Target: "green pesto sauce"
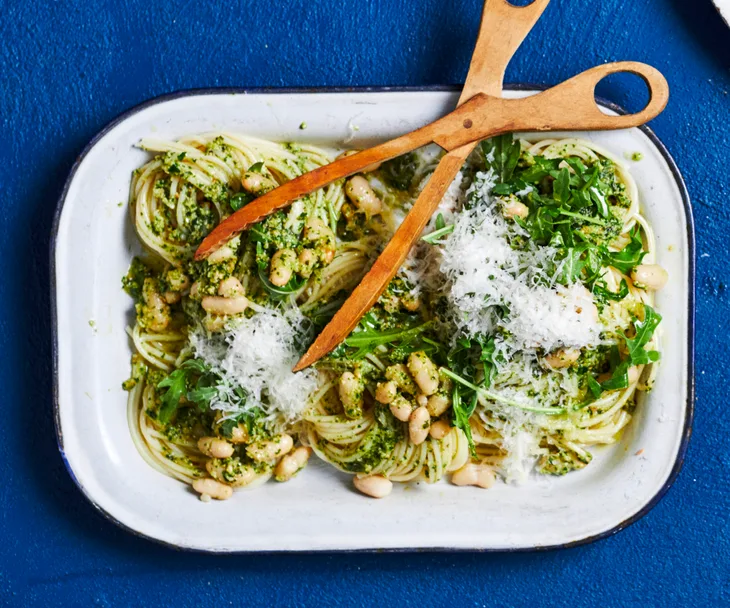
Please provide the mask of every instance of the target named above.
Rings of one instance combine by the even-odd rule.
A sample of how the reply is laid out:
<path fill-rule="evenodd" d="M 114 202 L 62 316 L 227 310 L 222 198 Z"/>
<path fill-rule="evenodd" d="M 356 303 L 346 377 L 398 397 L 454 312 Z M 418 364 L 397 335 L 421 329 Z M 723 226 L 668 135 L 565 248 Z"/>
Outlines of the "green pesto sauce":
<path fill-rule="evenodd" d="M 144 279 L 153 275 L 152 271 L 140 258 L 135 256 L 126 275 L 122 279 L 123 290 L 136 301 L 140 300 L 142 296 L 142 291 Z"/>
<path fill-rule="evenodd" d="M 375 424 L 370 428 L 362 441 L 359 445 L 354 459 L 342 464 L 344 469 L 350 472 L 357 473 L 368 473 L 385 459 L 392 453 L 396 443 L 403 435 L 403 429 L 398 427 L 390 428 Z"/>

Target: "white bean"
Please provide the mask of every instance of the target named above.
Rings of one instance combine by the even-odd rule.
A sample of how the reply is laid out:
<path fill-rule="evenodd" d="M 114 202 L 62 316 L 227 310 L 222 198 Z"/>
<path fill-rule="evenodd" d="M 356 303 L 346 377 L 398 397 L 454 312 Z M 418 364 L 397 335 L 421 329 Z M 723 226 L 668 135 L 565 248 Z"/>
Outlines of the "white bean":
<path fill-rule="evenodd" d="M 247 171 L 243 176 L 241 180 L 242 186 L 246 191 L 258 196 L 262 195 L 269 191 L 273 190 L 277 185 L 274 181 L 261 173 Z"/>
<path fill-rule="evenodd" d="M 450 404 L 449 397 L 440 392 L 430 396 L 426 406 L 431 416 L 437 417 L 444 413 L 448 408 Z"/>
<path fill-rule="evenodd" d="M 222 483 L 210 478 L 201 478 L 193 481 L 192 485 L 193 489 L 201 495 L 200 499 L 206 502 L 205 496 L 219 500 L 225 500 L 231 497 L 233 492 L 231 486 Z"/>
<path fill-rule="evenodd" d="M 162 297 L 167 304 L 173 304 L 178 302 L 181 300 L 182 294 L 179 292 L 168 291 L 163 293 Z"/>
<path fill-rule="evenodd" d="M 363 380 L 351 372 L 347 371 L 342 374 L 339 380 L 338 387 L 338 391 L 346 416 L 352 418 L 356 418 L 362 414 L 362 409 L 364 398 L 364 385 Z"/>
<path fill-rule="evenodd" d="M 244 289 L 240 281 L 235 276 L 230 276 L 219 283 L 218 291 L 218 295 L 222 297 L 229 298 L 244 295 Z"/>
<path fill-rule="evenodd" d="M 329 264 L 333 260 L 336 249 L 336 240 L 334 234 L 328 225 L 319 218 L 313 216 L 308 219 L 305 225 L 303 233 L 303 238 L 305 242 L 316 243 L 320 250 L 322 259 L 325 264 Z"/>
<path fill-rule="evenodd" d="M 229 458 L 233 455 L 234 449 L 232 445 L 226 441 L 226 440 L 214 437 L 203 437 L 198 440 L 198 447 L 202 453 L 208 456 L 221 459 Z"/>
<path fill-rule="evenodd" d="M 376 215 L 380 213 L 382 208 L 382 203 L 364 177 L 356 175 L 347 181 L 345 188 L 345 192 L 347 196 L 357 208 L 368 216 Z"/>
<path fill-rule="evenodd" d="M 307 464 L 311 450 L 306 447 L 299 447 L 290 454 L 283 457 L 279 462 L 274 471 L 275 481 L 284 482 L 289 480 L 293 477 Z"/>
<path fill-rule="evenodd" d="M 278 440 L 270 441 L 259 441 L 249 445 L 246 449 L 247 454 L 253 459 L 260 462 L 269 462 L 290 452 L 293 446 L 293 440 L 291 436 L 287 434 L 283 434 Z"/>
<path fill-rule="evenodd" d="M 444 438 L 451 430 L 451 426 L 447 421 L 443 420 L 438 420 L 432 424 L 429 430 L 429 434 L 433 439 L 440 440 Z"/>
<path fill-rule="evenodd" d="M 248 300 L 244 295 L 234 297 L 206 296 L 202 298 L 201 305 L 205 311 L 212 314 L 223 315 L 232 315 L 239 314 L 245 311 L 248 306 Z"/>
<path fill-rule="evenodd" d="M 257 475 L 255 470 L 252 466 L 241 463 L 239 459 L 235 458 L 231 459 L 218 459 L 214 458 L 206 462 L 205 466 L 209 474 L 216 480 L 222 480 L 229 485 L 233 487 L 241 487 L 249 484 L 256 479 Z"/>
<path fill-rule="evenodd" d="M 163 297 L 156 291 L 157 287 L 157 282 L 150 278 L 146 278 L 143 283 L 143 298 L 145 305 L 143 318 L 147 327 L 154 332 L 162 331 L 166 329 L 170 321 L 170 313 L 168 304 L 164 301 Z"/>
<path fill-rule="evenodd" d="M 376 388 L 375 397 L 378 402 L 385 404 L 391 403 L 397 394 L 397 385 L 392 381 L 389 381 L 378 383 Z"/>
<path fill-rule="evenodd" d="M 353 480 L 354 486 L 362 493 L 374 498 L 383 498 L 391 493 L 393 486 L 392 481 L 381 475 L 370 475 L 372 476 L 361 477 L 355 476 Z"/>
<path fill-rule="evenodd" d="M 286 285 L 291 279 L 297 260 L 296 252 L 287 248 L 279 250 L 272 256 L 269 279 L 272 284 L 281 287 Z"/>
<path fill-rule="evenodd" d="M 250 439 L 248 429 L 244 424 L 239 424 L 231 429 L 231 436 L 229 440 L 230 442 L 235 444 L 242 443 L 248 443 Z"/>
<path fill-rule="evenodd" d="M 408 370 L 404 364 L 395 364 L 386 368 L 385 373 L 386 378 L 395 382 L 398 387 L 404 391 L 411 394 L 416 394 L 417 388 Z"/>
<path fill-rule="evenodd" d="M 580 356 L 580 350 L 571 348 L 562 348 L 551 353 L 544 357 L 545 363 L 552 368 L 555 369 L 565 368 L 570 366 L 577 361 Z"/>
<path fill-rule="evenodd" d="M 658 264 L 642 264 L 632 269 L 631 278 L 635 286 L 641 289 L 656 291 L 662 289 L 667 283 L 669 276 L 666 270 Z"/>
<path fill-rule="evenodd" d="M 529 208 L 515 197 L 510 197 L 504 204 L 502 208 L 502 215 L 507 219 L 521 218 L 522 219 L 526 218 L 529 214 Z"/>
<path fill-rule="evenodd" d="M 400 394 L 396 394 L 390 404 L 390 410 L 394 417 L 400 421 L 405 422 L 409 420 L 413 411 L 413 406 L 407 399 Z"/>
<path fill-rule="evenodd" d="M 422 393 L 427 396 L 434 394 L 438 390 L 439 382 L 438 369 L 431 359 L 422 351 L 418 351 L 410 354 L 408 361 L 408 368 L 414 378 Z"/>
<path fill-rule="evenodd" d="M 303 249 L 298 256 L 299 268 L 299 274 L 303 277 L 308 278 L 311 274 L 316 261 L 316 257 L 312 249 Z"/>
<path fill-rule="evenodd" d="M 220 247 L 211 253 L 207 258 L 208 264 L 217 264 L 228 260 L 235 257 L 235 251 L 227 244 Z"/>
<path fill-rule="evenodd" d="M 451 483 L 458 486 L 463 486 L 474 485 L 486 489 L 490 488 L 494 485 L 496 478 L 494 473 L 490 466 L 471 463 L 469 463 L 452 474 Z"/>
<path fill-rule="evenodd" d="M 409 420 L 409 434 L 411 442 L 416 445 L 419 445 L 425 441 L 428 435 L 431 424 L 429 412 L 426 407 L 421 406 L 415 409 L 412 413 Z"/>

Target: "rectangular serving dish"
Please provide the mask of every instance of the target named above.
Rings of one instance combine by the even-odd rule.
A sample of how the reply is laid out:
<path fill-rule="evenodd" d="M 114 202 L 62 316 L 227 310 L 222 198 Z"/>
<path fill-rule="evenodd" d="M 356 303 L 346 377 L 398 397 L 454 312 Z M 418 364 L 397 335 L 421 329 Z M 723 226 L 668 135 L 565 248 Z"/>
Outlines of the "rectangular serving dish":
<path fill-rule="evenodd" d="M 227 130 L 279 141 L 302 141 L 334 148 L 367 146 L 422 126 L 453 109 L 459 93 L 453 89 L 337 91 L 271 91 L 213 90 L 184 92 L 152 100 L 118 117 L 89 144 L 74 166 L 59 203 L 51 246 L 55 395 L 55 412 L 59 447 L 68 470 L 81 490 L 102 514 L 133 533 L 174 547 L 210 552 L 408 549 L 476 550 L 531 550 L 576 545 L 615 533 L 644 515 L 665 494 L 681 467 L 690 432 L 693 407 L 694 237 L 690 204 L 681 176 L 665 148 L 648 128 L 600 133 L 559 134 L 586 136 L 619 155 L 640 152 L 644 160 L 629 163 L 639 187 L 643 210 L 656 231 L 659 263 L 669 270 L 670 282 L 657 296 L 656 306 L 663 315 L 663 357 L 655 388 L 642 402 L 628 430 L 615 446 L 593 450 L 596 458 L 586 469 L 560 478 L 534 478 L 521 486 L 499 484 L 488 491 L 440 484 L 397 484 L 390 498 L 377 502 L 353 492 L 349 477 L 316 460 L 291 482 L 236 493 L 230 501 L 210 504 L 199 502 L 188 487 L 149 468 L 134 448 L 127 425 L 126 396 L 120 385 L 128 375 L 131 348 L 124 329 L 132 319 L 132 302 L 122 291 L 120 281 L 138 247 L 127 205 L 131 173 L 150 157 L 134 146 L 145 136 L 174 139 L 187 134 Z M 513 98 L 536 92 L 534 87 L 513 87 L 504 94 Z M 621 110 L 602 101 L 608 112 Z"/>

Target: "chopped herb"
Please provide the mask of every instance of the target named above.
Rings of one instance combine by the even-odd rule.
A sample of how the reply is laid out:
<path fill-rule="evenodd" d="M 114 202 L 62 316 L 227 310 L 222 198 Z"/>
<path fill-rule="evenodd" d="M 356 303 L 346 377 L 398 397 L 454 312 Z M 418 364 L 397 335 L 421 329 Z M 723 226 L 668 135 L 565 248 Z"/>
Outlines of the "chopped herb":
<path fill-rule="evenodd" d="M 231 197 L 230 202 L 230 206 L 233 211 L 237 211 L 255 199 L 255 197 L 253 194 L 246 191 L 241 191 Z"/>
<path fill-rule="evenodd" d="M 398 190 L 405 191 L 409 190 L 413 185 L 414 179 L 417 173 L 419 163 L 415 153 L 408 153 L 383 163 L 380 169 L 380 173 L 386 183 L 390 186 Z"/>
<path fill-rule="evenodd" d="M 514 140 L 512 134 L 504 134 L 487 140 L 481 143 L 481 150 L 488 170 L 493 170 L 497 179 L 500 183 L 508 182 L 511 178 L 514 172 L 520 157 L 521 149 L 520 143 Z"/>

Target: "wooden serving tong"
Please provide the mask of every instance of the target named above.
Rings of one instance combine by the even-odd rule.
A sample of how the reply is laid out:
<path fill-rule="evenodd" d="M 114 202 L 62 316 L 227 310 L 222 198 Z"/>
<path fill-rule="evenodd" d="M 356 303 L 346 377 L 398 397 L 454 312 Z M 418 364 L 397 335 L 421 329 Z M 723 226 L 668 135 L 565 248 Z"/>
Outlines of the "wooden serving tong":
<path fill-rule="evenodd" d="M 293 200 L 369 166 L 411 151 L 434 141 L 447 151 L 403 222 L 373 266 L 294 368 L 296 372 L 311 365 L 334 348 L 349 335 L 361 318 L 378 299 L 405 259 L 413 243 L 418 239 L 451 182 L 478 141 L 501 133 L 518 131 L 605 130 L 638 126 L 653 118 L 663 110 L 668 100 L 668 86 L 663 76 L 651 66 L 635 62 L 610 63 L 591 69 L 539 94 L 521 99 L 503 99 L 499 96 L 507 63 L 550 1 L 536 0 L 526 7 L 517 7 L 504 0 L 486 0 L 479 32 L 466 83 L 457 108 L 454 112 L 413 132 L 334 162 L 292 180 L 250 203 L 218 225 L 201 244 L 195 255 L 196 260 L 204 258 L 242 230 L 290 204 Z M 606 115 L 596 106 L 594 94 L 597 83 L 608 75 L 620 72 L 632 73 L 641 77 L 649 88 L 650 98 L 646 107 L 638 113 L 619 116 Z"/>

